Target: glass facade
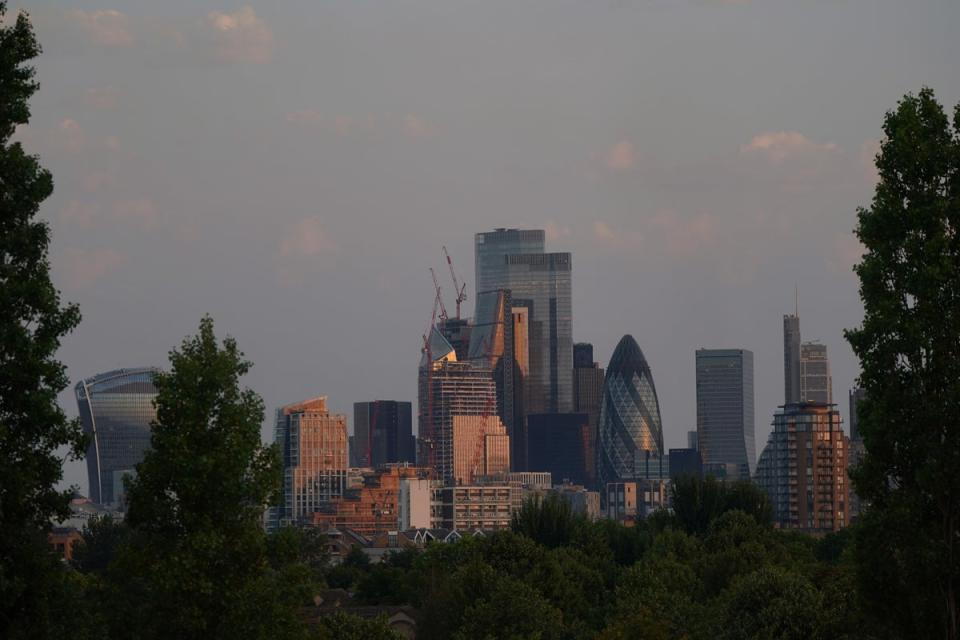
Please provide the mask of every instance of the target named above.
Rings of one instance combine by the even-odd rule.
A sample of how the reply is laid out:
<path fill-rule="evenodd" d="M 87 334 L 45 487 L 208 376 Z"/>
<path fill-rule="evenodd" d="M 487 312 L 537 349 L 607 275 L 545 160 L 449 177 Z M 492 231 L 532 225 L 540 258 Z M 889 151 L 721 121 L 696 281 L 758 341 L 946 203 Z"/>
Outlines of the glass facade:
<path fill-rule="evenodd" d="M 158 370 L 154 368 L 136 368 L 110 371 L 80 381 L 74 388 L 83 429 L 90 439 L 86 454 L 89 483 L 89 497 L 94 502 L 106 505 L 120 503 L 122 498 L 122 476 L 133 473 L 136 465 L 141 461 L 150 444 L 152 423 L 156 417 L 154 402 L 157 392 L 153 382 L 154 375 Z"/>
<path fill-rule="evenodd" d="M 799 402 L 801 398 L 800 393 L 800 348 L 801 340 L 799 324 L 799 319 L 797 315 L 784 315 L 783 319 L 784 327 L 784 402 L 788 404 Z"/>
<path fill-rule="evenodd" d="M 601 409 L 598 442 L 598 460 L 597 467 L 601 488 L 612 482 L 649 475 L 649 465 L 661 466 L 664 451 L 660 409 L 651 371 L 639 347 L 631 335 L 625 335 L 616 348 L 606 371 Z"/>
<path fill-rule="evenodd" d="M 388 463 L 415 462 L 415 441 L 412 431 L 412 408 L 410 402 L 379 400 L 371 402 L 354 403 L 354 436 L 351 442 L 351 465 L 358 467 L 372 467 L 376 468 Z"/>
<path fill-rule="evenodd" d="M 756 468 L 754 397 L 753 352 L 742 349 L 703 349 L 696 351 L 696 385 L 698 445 L 705 469 L 709 472 L 712 465 L 737 465 L 740 477 L 748 479 Z"/>
<path fill-rule="evenodd" d="M 499 229 L 493 232 L 477 234 L 475 239 L 476 281 L 478 293 L 499 289 L 511 290 L 512 305 L 528 309 L 529 366 L 525 403 L 526 413 L 548 413 L 569 412 L 573 409 L 572 394 L 573 356 L 571 295 L 571 253 L 544 253 L 544 230 Z"/>
<path fill-rule="evenodd" d="M 809 342 L 801 344 L 800 355 L 800 401 L 807 402 L 832 403 L 832 380 L 826 346 L 815 342 Z"/>

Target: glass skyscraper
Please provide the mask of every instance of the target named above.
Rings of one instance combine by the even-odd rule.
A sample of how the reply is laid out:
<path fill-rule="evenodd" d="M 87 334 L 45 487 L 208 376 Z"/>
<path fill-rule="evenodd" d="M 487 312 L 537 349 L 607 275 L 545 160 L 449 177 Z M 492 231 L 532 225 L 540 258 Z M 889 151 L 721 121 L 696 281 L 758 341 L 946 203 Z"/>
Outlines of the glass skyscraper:
<path fill-rule="evenodd" d="M 784 359 L 784 400 L 785 404 L 800 402 L 801 398 L 800 376 L 801 340 L 798 315 L 783 315 Z"/>
<path fill-rule="evenodd" d="M 571 292 L 571 253 L 544 253 L 545 232 L 541 230 L 498 229 L 492 232 L 475 234 L 476 290 L 478 294 L 497 289 L 510 290 L 513 307 L 522 307 L 528 309 L 529 373 L 526 388 L 525 409 L 527 413 L 548 413 L 569 412 L 573 409 L 572 392 L 573 358 Z"/>
<path fill-rule="evenodd" d="M 136 465 L 141 462 L 151 440 L 151 425 L 157 416 L 153 402 L 157 393 L 152 377 L 158 370 L 154 368 L 136 368 L 110 371 L 80 381 L 75 387 L 79 413 L 84 432 L 90 437 L 86 454 L 89 482 L 89 497 L 94 502 L 106 505 L 120 503 L 122 496 L 124 475 L 132 474 Z"/>
<path fill-rule="evenodd" d="M 814 342 L 806 342 L 801 345 L 800 352 L 800 401 L 832 404 L 832 381 L 826 345 Z"/>
<path fill-rule="evenodd" d="M 697 441 L 705 470 L 709 472 L 712 465 L 736 464 L 741 478 L 748 479 L 756 468 L 754 397 L 753 352 L 743 349 L 701 349 L 696 352 Z"/>
<path fill-rule="evenodd" d="M 606 371 L 600 417 L 597 467 L 601 489 L 608 483 L 649 475 L 651 465 L 660 465 L 664 454 L 662 426 L 658 399 L 651 372 L 642 352 L 632 336 L 626 334 L 616 347 Z"/>

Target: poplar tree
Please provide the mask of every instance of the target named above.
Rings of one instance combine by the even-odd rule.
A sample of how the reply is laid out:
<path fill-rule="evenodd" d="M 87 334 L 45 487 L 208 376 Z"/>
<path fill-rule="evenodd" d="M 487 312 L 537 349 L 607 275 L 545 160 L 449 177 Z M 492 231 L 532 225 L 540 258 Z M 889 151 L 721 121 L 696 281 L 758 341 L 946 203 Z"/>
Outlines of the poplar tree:
<path fill-rule="evenodd" d="M 55 358 L 61 339 L 80 322 L 78 306 L 61 304 L 59 293 L 51 281 L 48 254 L 50 227 L 36 217 L 41 204 L 53 190 L 52 176 L 12 138 L 17 126 L 27 124 L 30 114 L 28 101 L 38 88 L 31 62 L 41 51 L 27 14 L 21 12 L 12 24 L 5 24 L 6 2 L 0 1 L 0 540 L 0 638 L 51 637 L 62 618 L 64 568 L 50 550 L 47 539 L 52 519 L 67 517 L 71 492 L 56 489 L 62 475 L 61 448 L 66 448 L 69 456 L 82 457 L 85 441 L 78 421 L 68 419 L 57 403 L 57 394 L 69 385 L 64 365 Z"/>
<path fill-rule="evenodd" d="M 870 504 L 862 518 L 857 544 L 864 601 L 888 630 L 910 637 L 959 638 L 958 593 L 960 586 L 960 106 L 951 121 L 928 87 L 916 95 L 906 95 L 884 119 L 884 137 L 876 162 L 879 178 L 871 205 L 859 211 L 856 233 L 866 250 L 856 269 L 865 313 L 862 325 L 846 335 L 861 363 L 860 386 L 866 390 L 866 400 L 859 404 L 859 424 L 867 454 L 852 474 L 858 494 Z"/>

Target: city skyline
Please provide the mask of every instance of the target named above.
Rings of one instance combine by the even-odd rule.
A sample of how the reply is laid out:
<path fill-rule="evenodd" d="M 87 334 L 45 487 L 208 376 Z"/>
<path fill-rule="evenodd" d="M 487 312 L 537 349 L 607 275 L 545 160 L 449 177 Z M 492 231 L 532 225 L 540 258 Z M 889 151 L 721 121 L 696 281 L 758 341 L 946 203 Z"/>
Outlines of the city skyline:
<path fill-rule="evenodd" d="M 780 316 L 794 309 L 793 287 L 798 284 L 805 336 L 821 340 L 830 350 L 835 398 L 853 384 L 857 365 L 841 333 L 861 320 L 856 279 L 849 269 L 859 252 L 851 231 L 857 206 L 869 202 L 875 178 L 870 166 L 884 112 L 905 93 L 932 85 L 946 104 L 958 103 L 960 45 L 948 29 L 960 19 L 960 5 L 932 0 L 910 5 L 884 0 L 871 6 L 868 29 L 857 3 L 666 2 L 537 4 L 488 3 L 439 11 L 420 1 L 373 11 L 361 3 L 297 4 L 183 2 L 99 5 L 38 0 L 29 4 L 44 52 L 36 61 L 41 88 L 31 102 L 32 122 L 16 136 L 53 172 L 56 188 L 40 215 L 52 223 L 52 274 L 65 299 L 79 303 L 85 318 L 59 352 L 73 383 L 98 371 L 166 362 L 166 356 L 208 311 L 255 364 L 245 382 L 272 408 L 323 392 L 335 411 L 349 415 L 353 402 L 377 398 L 416 399 L 409 364 L 417 358 L 433 295 L 427 266 L 437 267 L 449 306 L 454 302 L 440 247 L 447 245 L 461 282 L 473 283 L 473 233 L 506 226 L 545 229 L 550 250 L 573 253 L 574 340 L 594 343 L 597 361 L 606 362 L 623 333 L 635 334 L 656 373 L 667 446 L 680 446 L 695 422 L 694 349 L 746 347 L 756 354 L 757 440 L 764 441 L 774 407 L 782 401 Z M 69 466 L 65 483 L 87 484 L 83 463 Z M 472 316 L 476 293 L 470 284 L 464 314 Z M 64 393 L 60 403 L 75 416 L 74 398 Z M 881 42 L 912 42 L 909 47 L 876 47 Z"/>

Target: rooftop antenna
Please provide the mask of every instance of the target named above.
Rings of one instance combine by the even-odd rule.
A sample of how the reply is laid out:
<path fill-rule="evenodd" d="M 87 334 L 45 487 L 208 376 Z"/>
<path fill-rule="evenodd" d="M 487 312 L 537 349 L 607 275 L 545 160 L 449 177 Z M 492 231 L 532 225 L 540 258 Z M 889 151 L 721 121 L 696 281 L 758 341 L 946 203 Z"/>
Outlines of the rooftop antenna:
<path fill-rule="evenodd" d="M 795 284 L 795 316 L 799 318 L 798 307 L 798 284 Z"/>

